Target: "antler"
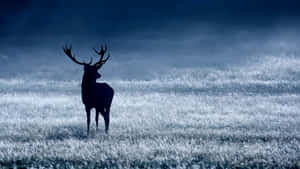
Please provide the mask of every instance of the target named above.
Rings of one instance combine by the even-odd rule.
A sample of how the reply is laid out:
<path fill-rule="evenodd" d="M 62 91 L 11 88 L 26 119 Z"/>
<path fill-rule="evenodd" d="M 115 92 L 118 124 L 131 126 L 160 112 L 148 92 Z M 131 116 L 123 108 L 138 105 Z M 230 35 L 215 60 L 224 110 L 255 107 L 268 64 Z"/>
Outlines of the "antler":
<path fill-rule="evenodd" d="M 110 55 L 108 52 L 108 56 L 104 59 L 103 60 L 104 55 L 107 51 L 107 45 L 105 45 L 104 49 L 102 45 L 100 51 L 97 51 L 94 47 L 93 49 L 99 56 L 100 54 L 100 60 L 93 65 L 96 66 L 97 69 L 100 69 L 106 62 L 110 57 Z"/>
<path fill-rule="evenodd" d="M 75 55 L 72 55 L 71 51 L 72 47 L 72 45 L 69 46 L 71 47 L 67 47 L 67 46 L 66 44 L 63 48 L 64 52 L 67 56 L 70 56 L 68 57 L 76 63 L 82 65 L 90 65 L 92 62 L 92 58 L 91 58 L 89 63 L 80 62 L 75 59 Z"/>

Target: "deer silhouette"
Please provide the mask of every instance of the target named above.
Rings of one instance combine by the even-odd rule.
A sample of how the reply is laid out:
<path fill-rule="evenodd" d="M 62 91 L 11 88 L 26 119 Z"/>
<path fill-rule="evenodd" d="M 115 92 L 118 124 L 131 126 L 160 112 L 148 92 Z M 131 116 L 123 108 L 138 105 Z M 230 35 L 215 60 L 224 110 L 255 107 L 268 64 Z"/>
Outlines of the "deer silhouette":
<path fill-rule="evenodd" d="M 99 61 L 92 65 L 92 57 L 89 63 L 79 62 L 71 52 L 72 46 L 68 47 L 67 44 L 63 49 L 65 54 L 73 61 L 78 64 L 84 66 L 84 72 L 82 80 L 81 89 L 82 102 L 85 106 L 85 108 L 87 119 L 87 133 L 89 136 L 90 124 L 90 114 L 92 108 L 95 108 L 96 112 L 95 118 L 96 126 L 96 130 L 98 130 L 99 112 L 103 116 L 105 124 L 105 132 L 108 133 L 110 117 L 110 109 L 114 93 L 114 90 L 106 83 L 97 83 L 96 80 L 102 76 L 97 72 L 106 62 L 110 57 L 109 52 L 107 56 L 104 60 L 104 56 L 107 51 L 107 46 L 103 47 L 98 51 L 94 48 L 94 50 L 100 57 Z"/>

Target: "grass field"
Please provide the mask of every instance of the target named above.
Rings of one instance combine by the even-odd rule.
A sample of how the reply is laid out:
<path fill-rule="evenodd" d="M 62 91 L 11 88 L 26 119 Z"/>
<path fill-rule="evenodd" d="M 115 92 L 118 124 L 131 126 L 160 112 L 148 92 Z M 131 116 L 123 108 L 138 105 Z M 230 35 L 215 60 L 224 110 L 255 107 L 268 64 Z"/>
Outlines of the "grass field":
<path fill-rule="evenodd" d="M 111 122 L 109 135 L 104 134 L 104 121 L 100 120 L 100 130 L 96 132 L 93 120 L 90 137 L 86 135 L 86 118 L 80 95 L 80 79 L 71 81 L 60 81 L 48 79 L 34 79 L 10 78 L 0 79 L 0 167 L 5 168 L 15 168 L 19 167 L 32 168 L 300 168 L 300 60 L 296 57 L 266 57 L 252 64 L 241 67 L 227 68 L 191 68 L 170 70 L 170 74 L 165 74 L 151 80 L 111 80 L 107 82 L 116 90 L 111 111 Z M 92 114 L 94 120 L 94 110 Z"/>

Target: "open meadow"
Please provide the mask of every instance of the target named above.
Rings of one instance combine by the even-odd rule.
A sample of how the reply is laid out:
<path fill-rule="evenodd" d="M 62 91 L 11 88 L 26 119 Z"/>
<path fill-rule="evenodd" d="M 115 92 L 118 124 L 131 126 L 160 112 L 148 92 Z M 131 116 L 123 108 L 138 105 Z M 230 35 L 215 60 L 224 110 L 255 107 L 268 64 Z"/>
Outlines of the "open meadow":
<path fill-rule="evenodd" d="M 257 60 L 251 64 L 227 68 L 210 67 L 200 68 L 175 68 L 150 80 L 123 80 L 114 79 L 105 81 L 114 88 L 115 94 L 111 109 L 111 121 L 109 134 L 105 135 L 103 117 L 100 118 L 99 130 L 95 131 L 95 111 L 92 112 L 91 134 L 87 137 L 86 131 L 86 117 L 80 94 L 80 79 L 72 80 L 39 79 L 14 77 L 0 79 L 0 168 L 15 168 L 19 167 L 32 168 L 202 168 L 300 168 L 300 59 L 295 56 L 278 57 L 268 56 Z"/>

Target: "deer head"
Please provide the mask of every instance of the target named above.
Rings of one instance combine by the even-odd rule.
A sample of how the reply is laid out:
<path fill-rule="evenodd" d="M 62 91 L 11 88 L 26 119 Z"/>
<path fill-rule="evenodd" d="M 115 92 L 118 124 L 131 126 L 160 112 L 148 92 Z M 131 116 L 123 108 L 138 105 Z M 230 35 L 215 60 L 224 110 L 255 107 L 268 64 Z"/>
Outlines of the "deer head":
<path fill-rule="evenodd" d="M 101 77 L 101 76 L 98 72 L 98 71 L 107 61 L 110 57 L 110 56 L 109 52 L 108 55 L 104 60 L 104 56 L 107 51 L 107 46 L 103 47 L 102 45 L 99 51 L 94 48 L 93 49 L 96 53 L 96 54 L 100 55 L 100 59 L 96 63 L 92 64 L 92 58 L 91 58 L 89 63 L 79 62 L 81 61 L 76 60 L 75 55 L 73 55 L 71 51 L 72 47 L 72 44 L 69 48 L 67 45 L 64 47 L 63 48 L 64 52 L 71 60 L 80 65 L 83 65 L 84 67 L 84 74 L 88 81 L 89 80 L 95 80 Z"/>

